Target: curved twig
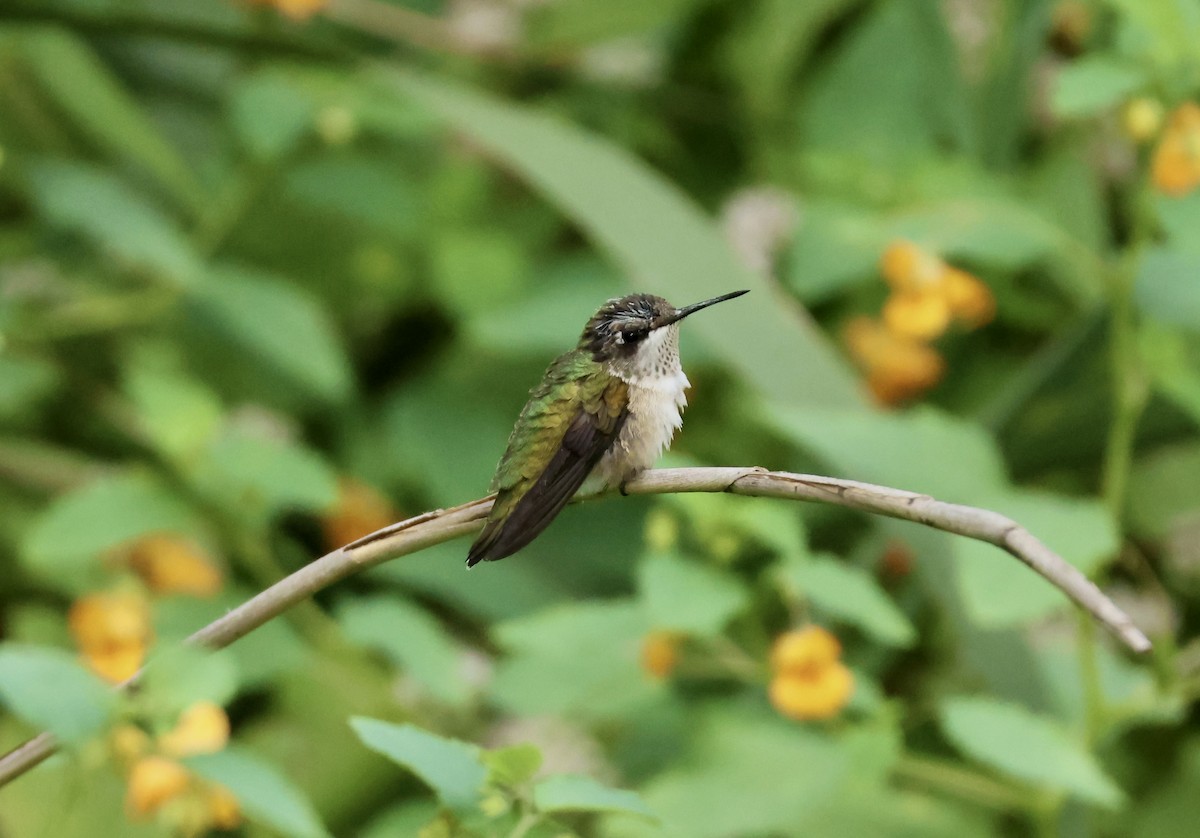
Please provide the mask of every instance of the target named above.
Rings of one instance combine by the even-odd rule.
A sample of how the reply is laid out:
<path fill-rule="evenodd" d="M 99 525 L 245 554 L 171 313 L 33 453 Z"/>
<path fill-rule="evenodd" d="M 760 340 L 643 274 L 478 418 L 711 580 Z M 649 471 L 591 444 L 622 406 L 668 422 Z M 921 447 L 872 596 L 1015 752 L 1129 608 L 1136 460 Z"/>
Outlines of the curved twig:
<path fill-rule="evenodd" d="M 1131 620 L 1091 581 L 1016 522 L 993 511 L 943 502 L 922 494 L 848 480 L 751 468 L 680 468 L 649 470 L 624 485 L 628 494 L 723 492 L 748 496 L 796 499 L 835 505 L 910 521 L 993 544 L 1021 560 L 1089 613 L 1135 653 L 1149 651 L 1150 642 Z M 215 648 L 225 647 L 302 600 L 355 572 L 480 529 L 492 505 L 492 496 L 447 509 L 425 513 L 377 531 L 316 560 L 267 589 L 189 637 L 188 642 Z M 54 754 L 58 746 L 53 736 L 44 732 L 0 758 L 0 787 Z"/>

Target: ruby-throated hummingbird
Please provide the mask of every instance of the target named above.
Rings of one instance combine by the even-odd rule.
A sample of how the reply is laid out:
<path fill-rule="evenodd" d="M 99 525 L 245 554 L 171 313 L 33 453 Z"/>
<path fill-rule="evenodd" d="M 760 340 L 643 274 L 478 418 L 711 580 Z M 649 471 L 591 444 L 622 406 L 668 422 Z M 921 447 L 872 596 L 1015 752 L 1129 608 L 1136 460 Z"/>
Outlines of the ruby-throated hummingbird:
<path fill-rule="evenodd" d="M 550 366 L 518 418 L 490 488 L 498 494 L 485 526 L 468 553 L 467 565 L 502 559 L 521 549 L 541 533 L 586 481 L 590 492 L 621 485 L 638 472 L 650 467 L 682 424 L 681 411 L 686 404 L 685 389 L 690 385 L 679 363 L 677 323 L 685 317 L 708 306 L 743 295 L 743 289 L 678 309 L 659 296 L 636 294 L 607 301 L 588 322 L 576 348 L 558 357 Z"/>

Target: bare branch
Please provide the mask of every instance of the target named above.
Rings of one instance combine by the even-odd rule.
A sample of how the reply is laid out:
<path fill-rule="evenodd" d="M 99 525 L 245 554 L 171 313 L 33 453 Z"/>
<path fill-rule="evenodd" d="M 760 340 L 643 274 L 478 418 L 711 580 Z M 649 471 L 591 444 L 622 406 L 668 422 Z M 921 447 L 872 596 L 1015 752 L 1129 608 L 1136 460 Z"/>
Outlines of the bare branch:
<path fill-rule="evenodd" d="M 1149 651 L 1151 642 L 1099 588 L 1015 521 L 992 511 L 942 502 L 925 495 L 848 480 L 751 468 L 685 468 L 648 470 L 624 485 L 628 494 L 655 494 L 701 492 L 726 492 L 745 496 L 783 498 L 829 504 L 906 520 L 994 544 L 1022 561 L 1087 611 L 1135 653 Z M 187 641 L 215 649 L 225 647 L 307 597 L 356 572 L 480 529 L 493 503 L 490 496 L 451 508 L 426 513 L 382 529 L 321 557 L 193 634 Z M 0 758 L 0 787 L 52 755 L 59 748 L 53 736 L 44 732 Z"/>

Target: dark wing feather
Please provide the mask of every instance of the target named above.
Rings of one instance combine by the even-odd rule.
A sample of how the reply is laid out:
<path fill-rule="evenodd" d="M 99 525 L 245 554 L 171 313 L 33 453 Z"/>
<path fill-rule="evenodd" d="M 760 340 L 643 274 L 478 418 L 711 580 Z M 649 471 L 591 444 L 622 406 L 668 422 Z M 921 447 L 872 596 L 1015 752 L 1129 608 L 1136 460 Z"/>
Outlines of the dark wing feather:
<path fill-rule="evenodd" d="M 560 446 L 546 468 L 505 517 L 489 520 L 468 554 L 467 565 L 472 566 L 480 561 L 495 561 L 508 556 L 525 546 L 544 530 L 575 494 L 600 459 L 617 438 L 628 415 L 628 410 L 624 409 L 614 418 L 602 417 L 584 410 L 582 406 L 564 435 Z M 497 500 L 498 505 L 504 501 L 503 490 Z"/>

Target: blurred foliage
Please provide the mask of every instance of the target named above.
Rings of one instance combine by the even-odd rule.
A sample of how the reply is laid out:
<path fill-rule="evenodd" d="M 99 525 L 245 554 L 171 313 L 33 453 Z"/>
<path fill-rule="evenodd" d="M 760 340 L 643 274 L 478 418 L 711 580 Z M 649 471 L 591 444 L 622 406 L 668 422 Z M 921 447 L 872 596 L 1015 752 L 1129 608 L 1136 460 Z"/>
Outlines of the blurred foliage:
<path fill-rule="evenodd" d="M 66 753 L 0 790 L 0 831 L 12 836 L 197 834 L 234 828 L 248 835 L 466 836 L 1193 835 L 1200 742 L 1190 705 L 1200 692 L 1200 437 L 1200 2 L 1180 0 L 7 0 L 0 11 L 0 704 L 0 745 L 53 729 Z M 465 543 L 446 544 L 348 580 L 214 655 L 180 647 L 181 639 L 323 551 L 399 518 L 482 495 L 526 392 L 605 298 L 644 289 L 683 304 L 744 286 L 755 293 L 686 323 L 683 344 L 694 404 L 669 462 L 822 471 L 996 509 L 1019 520 L 1111 591 L 1157 643 L 1147 660 L 1129 661 L 1055 590 L 995 549 L 899 522 L 729 495 L 614 499 L 572 508 L 520 556 L 464 574 Z M 126 696 L 106 687 L 150 661 L 143 684 Z"/>

